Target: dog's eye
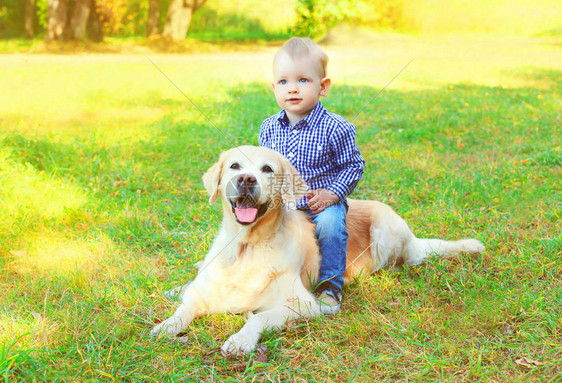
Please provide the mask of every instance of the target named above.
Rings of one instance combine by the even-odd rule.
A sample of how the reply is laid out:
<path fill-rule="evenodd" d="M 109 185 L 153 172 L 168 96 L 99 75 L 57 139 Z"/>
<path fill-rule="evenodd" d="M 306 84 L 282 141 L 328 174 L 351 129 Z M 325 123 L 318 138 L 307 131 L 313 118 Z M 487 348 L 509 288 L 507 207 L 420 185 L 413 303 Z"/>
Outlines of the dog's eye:
<path fill-rule="evenodd" d="M 268 165 L 266 165 L 261 168 L 261 170 L 262 172 L 267 173 L 273 173 L 273 169 Z"/>
<path fill-rule="evenodd" d="M 235 162 L 232 165 L 231 163 L 230 169 L 232 169 L 236 170 L 240 169 L 240 167 L 239 163 Z"/>

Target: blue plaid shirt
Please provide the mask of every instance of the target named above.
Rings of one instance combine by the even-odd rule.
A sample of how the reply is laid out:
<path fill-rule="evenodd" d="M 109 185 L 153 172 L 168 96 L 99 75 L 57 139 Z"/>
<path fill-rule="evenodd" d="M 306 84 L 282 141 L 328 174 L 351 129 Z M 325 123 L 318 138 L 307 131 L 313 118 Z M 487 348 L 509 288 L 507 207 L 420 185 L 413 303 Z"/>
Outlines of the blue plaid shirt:
<path fill-rule="evenodd" d="M 365 163 L 355 143 L 355 126 L 339 115 L 328 112 L 319 102 L 306 118 L 291 127 L 284 110 L 264 120 L 260 128 L 259 145 L 273 149 L 287 158 L 295 167 L 311 189 L 323 188 L 333 192 L 342 200 L 352 192 L 363 175 Z M 308 204 L 304 197 L 296 206 L 300 208 Z"/>

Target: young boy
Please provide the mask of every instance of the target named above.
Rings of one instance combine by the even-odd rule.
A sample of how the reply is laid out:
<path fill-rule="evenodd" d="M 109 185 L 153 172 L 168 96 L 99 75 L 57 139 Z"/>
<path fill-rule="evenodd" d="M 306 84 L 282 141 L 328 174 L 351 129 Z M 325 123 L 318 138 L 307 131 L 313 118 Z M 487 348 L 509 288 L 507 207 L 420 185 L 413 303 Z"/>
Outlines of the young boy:
<path fill-rule="evenodd" d="M 317 44 L 306 38 L 292 38 L 276 53 L 273 63 L 274 81 L 272 85 L 277 103 L 284 110 L 264 120 L 260 129 L 259 145 L 274 149 L 289 159 L 309 186 L 308 196 L 297 203 L 297 208 L 307 210 L 316 226 L 316 232 L 322 257 L 319 283 L 316 290 L 324 314 L 336 314 L 340 308 L 343 277 L 346 265 L 347 238 L 346 223 L 347 205 L 346 198 L 354 189 L 363 174 L 365 163 L 355 143 L 355 127 L 340 116 L 328 112 L 319 101 L 320 96 L 326 96 L 332 82 L 326 73 L 328 56 Z"/>

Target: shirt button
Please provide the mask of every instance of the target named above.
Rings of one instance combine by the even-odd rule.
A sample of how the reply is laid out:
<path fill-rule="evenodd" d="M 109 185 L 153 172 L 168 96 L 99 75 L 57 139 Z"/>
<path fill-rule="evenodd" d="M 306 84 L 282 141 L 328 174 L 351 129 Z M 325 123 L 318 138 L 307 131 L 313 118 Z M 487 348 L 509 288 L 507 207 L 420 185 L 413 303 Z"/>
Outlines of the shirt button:
<path fill-rule="evenodd" d="M 294 153 L 288 153 L 287 157 L 290 158 L 294 157 Z"/>
<path fill-rule="evenodd" d="M 293 130 L 292 131 L 293 134 L 297 134 L 299 132 L 295 129 Z"/>

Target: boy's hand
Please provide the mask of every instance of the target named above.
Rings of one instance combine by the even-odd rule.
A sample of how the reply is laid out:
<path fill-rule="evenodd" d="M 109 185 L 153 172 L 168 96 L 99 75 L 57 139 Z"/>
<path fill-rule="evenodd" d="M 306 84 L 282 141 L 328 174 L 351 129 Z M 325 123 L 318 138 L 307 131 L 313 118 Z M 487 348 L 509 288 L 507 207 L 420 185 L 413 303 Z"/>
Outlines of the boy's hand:
<path fill-rule="evenodd" d="M 321 212 L 326 208 L 338 202 L 339 198 L 336 194 L 329 190 L 325 189 L 318 189 L 314 190 L 310 190 L 306 196 L 308 201 L 308 205 L 314 214 L 317 214 Z"/>

